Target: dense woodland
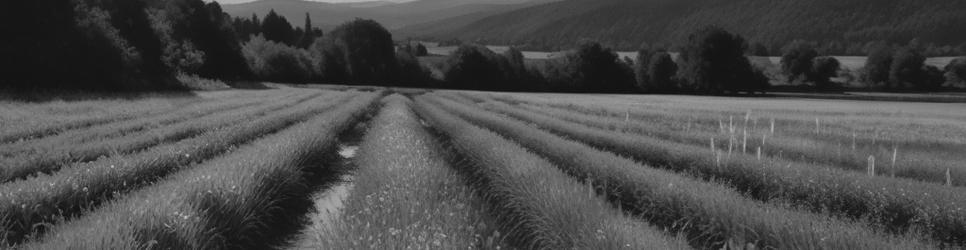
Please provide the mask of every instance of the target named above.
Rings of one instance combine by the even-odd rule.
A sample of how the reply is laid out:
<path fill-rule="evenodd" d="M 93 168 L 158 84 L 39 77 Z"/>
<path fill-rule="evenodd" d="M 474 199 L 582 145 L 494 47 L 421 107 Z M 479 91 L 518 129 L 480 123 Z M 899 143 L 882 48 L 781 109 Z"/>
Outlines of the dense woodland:
<path fill-rule="evenodd" d="M 553 51 L 570 48 L 581 39 L 590 39 L 620 50 L 636 50 L 642 43 L 655 44 L 679 44 L 685 42 L 690 32 L 707 25 L 717 25 L 746 37 L 751 44 L 760 44 L 770 55 L 780 55 L 782 47 L 793 40 L 804 39 L 822 44 L 819 49 L 835 55 L 865 55 L 865 49 L 869 43 L 883 41 L 894 44 L 903 44 L 917 38 L 922 41 L 927 56 L 963 55 L 966 51 L 966 33 L 960 32 L 966 25 L 966 2 L 942 0 L 775 0 L 769 1 L 747 0 L 572 0 L 531 7 L 492 16 L 467 24 L 444 20 L 433 24 L 438 26 L 457 25 L 438 32 L 410 30 L 403 32 L 417 37 L 444 40 L 455 38 L 481 43 L 515 45 L 530 50 Z"/>
<path fill-rule="evenodd" d="M 5 8 L 6 17 L 17 21 L 3 22 L 0 31 L 13 36 L 0 42 L 2 86 L 15 89 L 84 89 L 117 91 L 136 90 L 183 89 L 182 75 L 230 82 L 254 81 L 419 87 L 507 91 L 535 91 L 589 93 L 688 93 L 711 94 L 765 92 L 769 87 L 769 76 L 749 61 L 748 56 L 771 51 L 759 43 L 751 43 L 739 34 L 718 26 L 704 26 L 691 30 L 682 42 L 665 45 L 641 45 L 636 59 L 620 58 L 606 42 L 584 41 L 559 58 L 535 61 L 524 59 L 520 50 L 513 48 L 500 55 L 480 45 L 464 44 L 436 66 L 421 62 L 420 57 L 427 56 L 427 49 L 418 42 L 394 40 L 390 32 L 376 21 L 360 19 L 347 22 L 327 32 L 313 26 L 311 16 L 306 14 L 304 20 L 288 20 L 273 11 L 264 16 L 232 17 L 224 13 L 217 2 L 207 3 L 197 0 L 57 0 L 49 3 L 19 1 L 10 3 L 14 8 Z M 852 74 L 868 89 L 891 91 L 933 91 L 963 86 L 966 78 L 966 60 L 956 60 L 944 69 L 924 65 L 931 46 L 921 40 L 916 39 L 902 44 L 882 42 L 863 45 L 863 54 L 869 56 L 868 65 L 859 72 L 843 72 L 839 63 L 821 43 L 797 40 L 778 48 L 782 56 L 781 81 L 821 91 L 842 89 L 841 83 L 831 79 Z M 675 58 L 670 51 L 679 52 Z"/>

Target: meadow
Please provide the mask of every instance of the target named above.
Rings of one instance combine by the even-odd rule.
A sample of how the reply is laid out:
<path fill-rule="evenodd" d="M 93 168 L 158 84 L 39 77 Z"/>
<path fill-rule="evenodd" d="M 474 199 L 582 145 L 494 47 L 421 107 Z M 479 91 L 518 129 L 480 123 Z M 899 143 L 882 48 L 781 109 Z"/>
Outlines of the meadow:
<path fill-rule="evenodd" d="M 183 94 L 41 100 L 0 100 L 0 248 L 25 249 L 966 249 L 966 111 L 960 103 L 839 100 L 817 98 L 507 93 L 408 89 L 273 85 L 274 89 L 201 91 Z"/>

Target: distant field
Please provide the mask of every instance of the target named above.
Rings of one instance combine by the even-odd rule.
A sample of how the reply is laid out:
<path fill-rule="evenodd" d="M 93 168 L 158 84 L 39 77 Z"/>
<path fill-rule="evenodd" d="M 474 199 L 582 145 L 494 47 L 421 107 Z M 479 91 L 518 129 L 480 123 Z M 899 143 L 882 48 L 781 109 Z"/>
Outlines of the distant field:
<path fill-rule="evenodd" d="M 966 247 L 966 111 L 961 103 L 924 102 L 928 95 L 906 96 L 923 102 L 875 101 L 896 96 L 852 93 L 869 100 L 834 100 L 821 97 L 712 97 L 661 95 L 537 94 L 368 88 L 328 85 L 299 88 L 276 85 L 276 89 L 197 92 L 193 94 L 32 102 L 0 101 L 0 247 L 24 249 L 591 249 L 933 249 Z M 963 95 L 949 94 L 935 98 L 959 98 Z"/>

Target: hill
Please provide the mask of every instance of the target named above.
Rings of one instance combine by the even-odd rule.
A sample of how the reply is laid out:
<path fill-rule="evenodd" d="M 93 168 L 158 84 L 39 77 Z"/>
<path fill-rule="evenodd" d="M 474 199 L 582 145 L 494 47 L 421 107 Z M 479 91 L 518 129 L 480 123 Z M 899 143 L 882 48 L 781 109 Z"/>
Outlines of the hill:
<path fill-rule="evenodd" d="M 495 10 L 517 9 L 554 0 L 423 0 L 398 3 L 386 1 L 378 1 L 358 3 L 331 3 L 297 0 L 262 0 L 253 2 L 237 4 L 227 4 L 223 6 L 224 11 L 235 17 L 250 17 L 253 13 L 263 17 L 272 9 L 293 23 L 301 23 L 306 13 L 310 14 L 315 25 L 323 27 L 331 27 L 356 18 L 374 19 L 390 29 L 394 29 L 416 24 L 430 22 L 455 17 L 480 13 L 491 13 Z"/>
<path fill-rule="evenodd" d="M 966 1 L 930 0 L 886 0 L 876 1 L 854 0 L 597 0 L 569 0 L 530 7 L 493 15 L 453 27 L 450 19 L 422 25 L 420 27 L 449 27 L 441 29 L 402 29 L 415 36 L 439 39 L 459 38 L 463 40 L 484 41 L 490 44 L 505 44 L 526 45 L 532 48 L 552 49 L 571 46 L 581 39 L 592 39 L 620 49 L 635 49 L 642 43 L 674 43 L 682 41 L 694 29 L 711 24 L 718 25 L 775 49 L 794 39 L 828 42 L 836 41 L 841 48 L 861 46 L 870 41 L 885 40 L 896 43 L 904 43 L 919 37 L 923 42 L 955 46 L 966 44 L 966 33 L 961 32 L 962 27 L 966 27 Z"/>

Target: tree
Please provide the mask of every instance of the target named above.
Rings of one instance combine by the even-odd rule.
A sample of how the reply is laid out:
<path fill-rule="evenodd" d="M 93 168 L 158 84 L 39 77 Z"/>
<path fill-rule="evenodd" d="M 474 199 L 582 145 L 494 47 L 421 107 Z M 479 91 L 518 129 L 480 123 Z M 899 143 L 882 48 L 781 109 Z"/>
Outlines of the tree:
<path fill-rule="evenodd" d="M 905 47 L 898 50 L 894 55 L 889 71 L 889 77 L 890 89 L 895 90 L 914 88 L 922 89 L 927 88 L 925 81 L 925 73 L 923 69 L 925 65 L 925 58 L 917 49 L 909 47 Z"/>
<path fill-rule="evenodd" d="M 399 86 L 414 87 L 428 87 L 428 83 L 430 78 L 430 74 L 426 69 L 422 67 L 417 58 L 405 50 L 398 50 L 396 53 L 396 58 L 399 65 L 400 73 L 395 82 L 390 84 L 398 84 Z"/>
<path fill-rule="evenodd" d="M 815 77 L 812 76 L 813 61 L 819 54 L 812 44 L 801 40 L 795 40 L 784 48 L 783 49 L 783 54 L 781 59 L 782 71 L 790 83 L 802 81 L 808 81 Z"/>
<path fill-rule="evenodd" d="M 752 44 L 750 52 L 751 52 L 751 55 L 761 57 L 766 57 L 770 55 L 770 54 L 767 47 L 763 44 L 758 42 L 756 42 Z"/>
<path fill-rule="evenodd" d="M 332 31 L 330 37 L 333 41 L 333 44 L 342 50 L 348 79 L 354 84 L 379 84 L 392 81 L 394 76 L 397 72 L 397 66 L 395 48 L 392 36 L 383 26 L 373 20 L 357 19 L 340 25 Z"/>
<path fill-rule="evenodd" d="M 945 77 L 947 84 L 957 86 L 964 87 L 966 84 L 966 57 L 963 57 L 952 60 L 945 68 Z"/>
<path fill-rule="evenodd" d="M 605 92 L 614 93 L 629 92 L 634 89 L 633 73 L 625 70 L 625 68 L 615 52 L 595 42 L 584 42 L 576 50 L 567 55 L 565 68 L 572 80 L 572 84 L 578 91 L 585 92 Z"/>
<path fill-rule="evenodd" d="M 863 70 L 862 79 L 867 83 L 873 85 L 883 84 L 889 81 L 890 69 L 893 63 L 893 48 L 884 42 L 879 42 L 870 44 L 867 49 L 867 60 Z"/>
<path fill-rule="evenodd" d="M 670 53 L 666 52 L 657 52 L 650 58 L 648 67 L 649 85 L 648 90 L 659 93 L 666 93 L 675 91 L 677 86 L 673 78 L 677 75 L 678 66 L 673 60 Z"/>
<path fill-rule="evenodd" d="M 295 32 L 291 24 L 283 17 L 278 15 L 274 10 L 270 10 L 262 22 L 262 32 L 265 38 L 265 39 L 278 43 L 283 43 L 289 45 L 294 44 L 295 38 Z"/>
<path fill-rule="evenodd" d="M 507 80 L 497 60 L 498 55 L 494 53 L 484 46 L 463 44 L 459 46 L 448 58 L 443 69 L 444 79 L 450 86 L 459 89 L 490 90 L 506 90 L 501 86 L 495 86 L 493 85 L 503 83 Z"/>
<path fill-rule="evenodd" d="M 833 57 L 825 56 L 823 57 L 818 57 L 813 59 L 812 65 L 810 71 L 810 80 L 816 84 L 816 88 L 823 90 L 827 90 L 833 88 L 830 78 L 837 76 L 841 66 L 840 62 Z"/>
<path fill-rule="evenodd" d="M 680 58 L 681 62 L 679 76 L 690 90 L 706 93 L 716 94 L 726 92 L 737 92 L 742 91 L 751 92 L 764 91 L 768 85 L 767 78 L 759 70 L 755 69 L 744 55 L 747 45 L 743 38 L 717 27 L 711 26 L 697 31 L 689 36 L 688 41 L 682 49 Z"/>
<path fill-rule="evenodd" d="M 301 36 L 300 42 L 298 43 L 298 47 L 303 48 L 307 48 L 312 45 L 317 37 L 314 29 L 311 22 L 311 18 L 308 12 L 306 14 L 303 32 Z"/>

